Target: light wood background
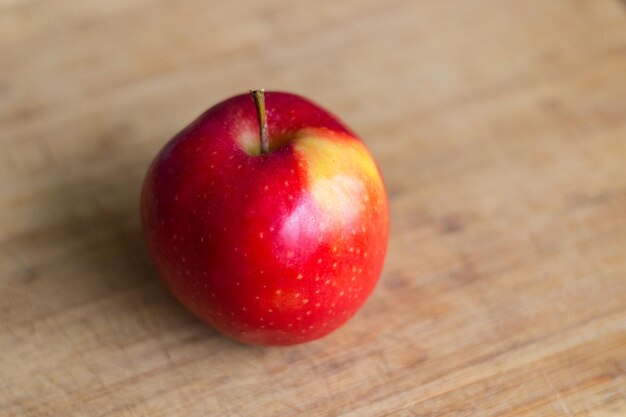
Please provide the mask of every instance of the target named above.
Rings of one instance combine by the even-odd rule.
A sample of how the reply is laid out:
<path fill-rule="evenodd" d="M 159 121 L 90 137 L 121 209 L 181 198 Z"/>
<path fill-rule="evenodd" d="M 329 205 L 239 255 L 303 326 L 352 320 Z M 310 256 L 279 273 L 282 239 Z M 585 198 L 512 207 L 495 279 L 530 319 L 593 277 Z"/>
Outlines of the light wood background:
<path fill-rule="evenodd" d="M 277 416 L 517 416 L 626 417 L 626 4 L 616 0 L 450 1 L 372 0 L 281 1 L 5 0 L 0 3 L 0 416 L 215 416 L 238 417 Z M 380 284 L 363 310 L 346 326 L 323 340 L 292 348 L 251 348 L 225 340 L 184 311 L 157 280 L 144 251 L 138 221 L 138 191 L 148 163 L 165 141 L 208 106 L 255 86 L 301 93 L 330 108 L 364 137 L 381 166 L 391 198 L 392 230 L 387 262 Z"/>

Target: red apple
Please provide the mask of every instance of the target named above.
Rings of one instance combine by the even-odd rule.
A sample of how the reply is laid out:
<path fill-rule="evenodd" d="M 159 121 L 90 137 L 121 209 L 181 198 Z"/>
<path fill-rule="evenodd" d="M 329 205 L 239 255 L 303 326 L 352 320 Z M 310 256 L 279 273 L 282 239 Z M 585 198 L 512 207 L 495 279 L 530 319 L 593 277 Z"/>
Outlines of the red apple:
<path fill-rule="evenodd" d="M 141 198 L 142 223 L 150 253 L 164 282 L 178 300 L 202 320 L 230 337 L 246 343 L 269 345 L 287 345 L 309 341 L 325 335 L 342 325 L 360 308 L 375 286 L 381 272 L 388 238 L 389 211 L 385 190 L 377 166 L 361 140 L 333 115 L 305 98 L 286 92 L 253 92 L 254 100 L 247 94 L 235 96 L 212 107 L 172 139 L 157 156 L 146 175 Z"/>

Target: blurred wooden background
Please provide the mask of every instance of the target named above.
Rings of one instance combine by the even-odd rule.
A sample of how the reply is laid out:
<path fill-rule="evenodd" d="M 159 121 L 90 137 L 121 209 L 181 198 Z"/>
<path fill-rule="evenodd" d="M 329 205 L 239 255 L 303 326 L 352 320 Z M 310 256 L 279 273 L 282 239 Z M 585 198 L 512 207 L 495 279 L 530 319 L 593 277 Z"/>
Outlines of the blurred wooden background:
<path fill-rule="evenodd" d="M 626 415 L 626 5 L 618 0 L 449 1 L 363 0 L 299 2 L 283 1 L 72 1 L 7 0 L 0 3 L 0 415 L 5 416 L 415 416 L 573 416 L 617 417 Z M 165 141 L 208 106 L 255 86 L 302 93 L 337 113 L 365 139 L 381 166 L 392 201 L 392 233 L 386 267 L 379 286 L 360 314 L 342 329 L 322 340 L 295 348 L 265 349 L 238 345 L 219 336 L 177 306 L 157 280 L 144 251 L 138 223 L 138 191 L 148 163 Z"/>

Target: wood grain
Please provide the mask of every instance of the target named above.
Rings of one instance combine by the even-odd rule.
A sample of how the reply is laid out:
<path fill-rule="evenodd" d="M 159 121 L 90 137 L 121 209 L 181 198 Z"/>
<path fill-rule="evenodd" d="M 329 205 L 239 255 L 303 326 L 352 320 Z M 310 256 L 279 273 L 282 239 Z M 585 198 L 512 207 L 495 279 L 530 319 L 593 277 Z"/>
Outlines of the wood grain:
<path fill-rule="evenodd" d="M 145 1 L 7 0 L 0 5 L 0 416 L 401 416 L 564 416 L 617 417 L 626 415 L 626 18 L 624 3 L 616 0 L 451 1 L 365 0 L 294 2 Z M 254 87 L 294 91 L 310 97 L 341 115 L 367 142 L 381 166 L 391 198 L 392 228 L 389 252 L 381 283 L 363 310 L 350 324 L 323 340 L 293 348 L 267 349 L 242 346 L 224 339 L 197 321 L 173 301 L 157 280 L 143 249 L 138 222 L 138 190 L 149 160 L 170 136 L 212 103 Z"/>

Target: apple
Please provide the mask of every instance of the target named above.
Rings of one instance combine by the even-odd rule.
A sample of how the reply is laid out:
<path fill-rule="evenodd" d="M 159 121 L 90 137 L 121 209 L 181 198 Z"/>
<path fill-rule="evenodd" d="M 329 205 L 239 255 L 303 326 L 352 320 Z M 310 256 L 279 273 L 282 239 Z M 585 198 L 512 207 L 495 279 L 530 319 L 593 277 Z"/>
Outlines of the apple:
<path fill-rule="evenodd" d="M 361 307 L 376 285 L 382 268 L 388 239 L 389 221 L 388 201 L 379 170 L 363 142 L 332 114 L 303 97 L 289 93 L 258 90 L 230 98 L 212 107 L 174 137 L 158 154 L 147 172 L 141 195 L 142 226 L 149 250 L 160 276 L 175 297 L 195 315 L 219 331 L 241 342 L 264 345 L 291 345 L 322 337 L 342 325 Z"/>

